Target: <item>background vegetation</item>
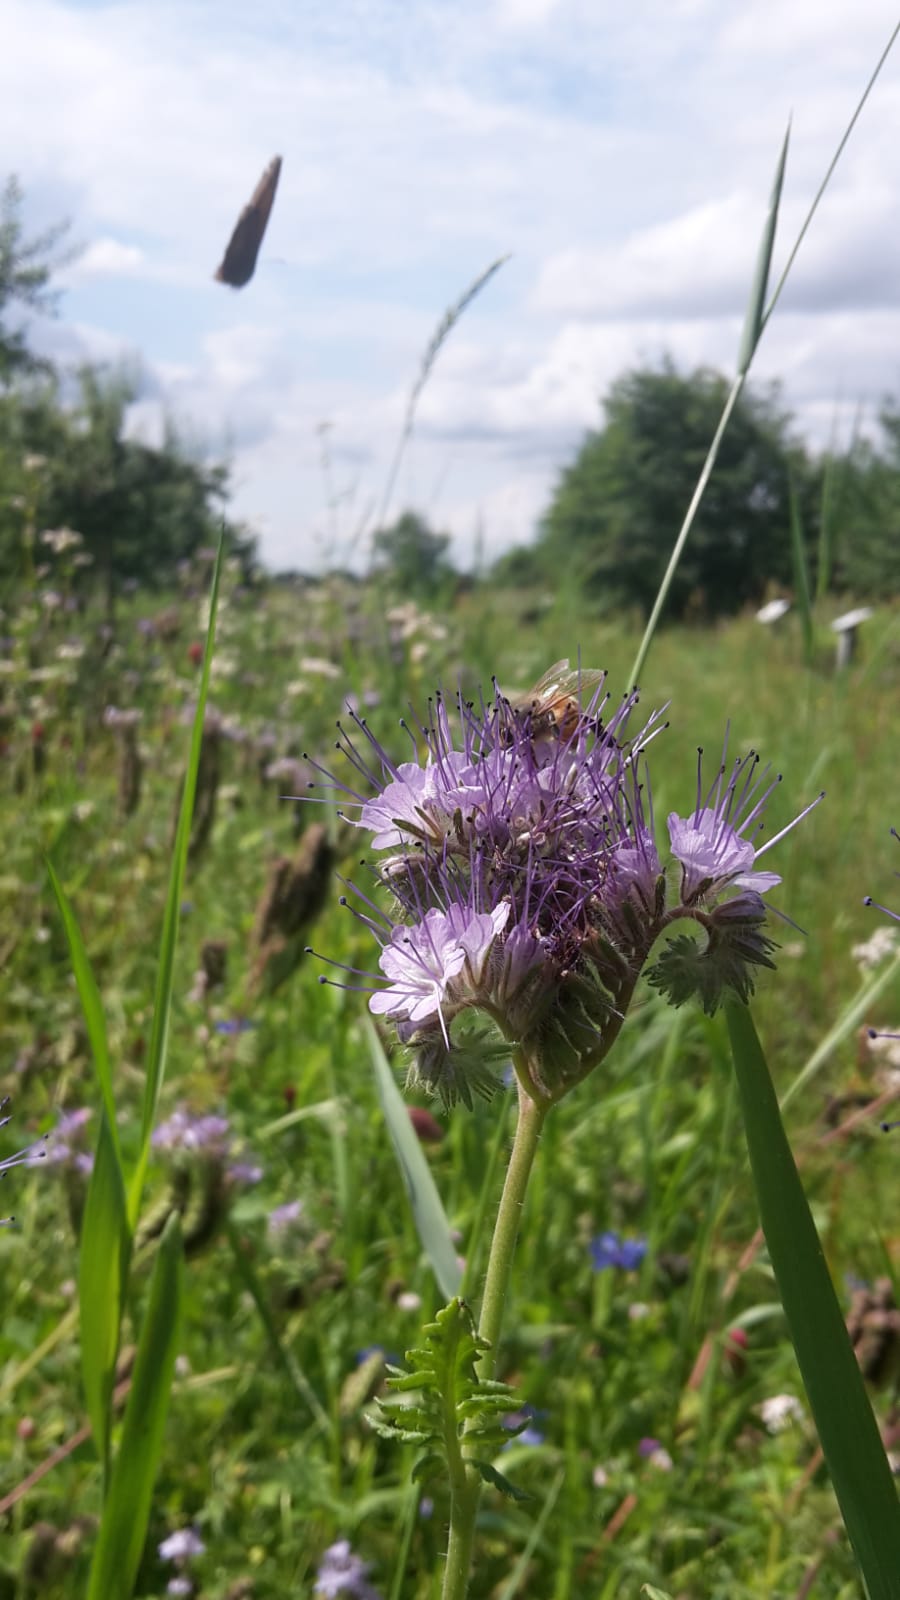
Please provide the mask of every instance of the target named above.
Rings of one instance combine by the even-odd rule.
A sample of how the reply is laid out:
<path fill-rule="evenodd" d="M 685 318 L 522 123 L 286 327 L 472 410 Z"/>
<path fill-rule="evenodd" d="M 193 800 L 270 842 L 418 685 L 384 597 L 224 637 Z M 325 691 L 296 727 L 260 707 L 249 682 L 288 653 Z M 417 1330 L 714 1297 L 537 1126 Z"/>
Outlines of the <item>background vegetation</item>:
<path fill-rule="evenodd" d="M 407 748 L 397 718 L 443 684 L 526 686 L 560 654 L 608 668 L 612 695 L 624 690 L 648 593 L 640 565 L 616 561 L 630 514 L 646 567 L 664 561 L 707 437 L 719 380 L 667 370 L 624 378 L 557 492 L 538 543 L 480 583 L 458 581 L 441 538 L 412 512 L 380 532 L 374 577 L 269 582 L 256 573 L 239 529 L 232 536 L 186 894 L 163 1114 L 224 1117 L 204 1146 L 157 1148 L 125 1329 L 138 1327 L 157 1238 L 171 1210 L 182 1212 L 190 1266 L 178 1373 L 137 1594 L 161 1595 L 175 1575 L 214 1600 L 310 1594 L 324 1549 L 349 1538 L 381 1596 L 436 1596 L 447 1507 L 408 1487 L 409 1459 L 373 1432 L 365 1408 L 439 1302 L 386 1137 L 361 1026 L 366 980 L 322 967 L 303 947 L 366 972 L 376 964 L 373 941 L 340 904 L 338 873 L 365 881 L 359 834 L 307 801 L 308 756 L 334 768 L 334 725 L 351 701 L 399 755 Z M 16 230 L 0 263 L 0 320 L 14 356 L 0 407 L 0 550 L 7 582 L 0 670 L 4 855 L 0 904 L 0 1068 L 20 1139 L 48 1131 L 48 1159 L 6 1180 L 18 1226 L 1 1230 L 0 1415 L 8 1468 L 0 1485 L 0 1597 L 82 1593 L 100 1504 L 101 1470 L 84 1427 L 73 1293 L 86 1171 L 99 1114 L 81 1013 L 44 861 L 50 855 L 75 906 L 104 997 L 125 1151 L 135 1149 L 152 1004 L 153 962 L 205 625 L 210 559 L 225 479 L 171 442 L 145 454 L 122 434 L 128 392 L 120 380 L 87 373 L 75 398 L 29 365 L 13 325 L 24 245 Z M 670 1012 L 648 990 L 605 1070 L 550 1119 L 524 1218 L 501 1376 L 518 1388 L 530 1427 L 504 1451 L 503 1472 L 536 1497 L 522 1506 L 486 1497 L 473 1596 L 634 1596 L 647 1581 L 683 1597 L 856 1596 L 861 1590 L 820 1460 L 760 1237 L 723 1027 L 691 1010 Z M 762 983 L 755 1012 L 842 1301 L 858 1310 L 860 1352 L 889 1445 L 899 1430 L 893 1388 L 900 1323 L 893 1286 L 900 1184 L 895 1148 L 877 1129 L 897 1087 L 890 1044 L 872 1044 L 865 1027 L 896 1024 L 900 997 L 889 927 L 860 898 L 889 894 L 900 644 L 895 606 L 883 603 L 849 669 L 836 673 L 827 621 L 849 596 L 890 596 L 900 423 L 889 412 L 882 441 L 822 462 L 801 448 L 772 396 L 748 404 L 736 427 L 674 606 L 683 619 L 657 637 L 643 688 L 646 708 L 671 702 L 671 728 L 652 748 L 656 814 L 691 801 L 696 747 L 758 748 L 786 776 L 771 819 L 777 829 L 823 786 L 829 799 L 780 849 L 782 925 L 779 970 Z M 503 1092 L 491 1104 L 418 1123 L 463 1255 L 496 1188 L 490 1154 L 506 1136 L 509 1104 Z M 831 579 L 807 653 L 793 616 L 767 634 L 746 610 L 789 576 L 791 486 L 815 569 L 823 504 L 832 506 Z M 181 1568 L 158 1547 L 188 1526 L 206 1547 Z M 607 1233 L 647 1245 L 621 1256 L 591 1244 Z M 120 1363 L 120 1404 L 131 1376 L 127 1347 Z"/>

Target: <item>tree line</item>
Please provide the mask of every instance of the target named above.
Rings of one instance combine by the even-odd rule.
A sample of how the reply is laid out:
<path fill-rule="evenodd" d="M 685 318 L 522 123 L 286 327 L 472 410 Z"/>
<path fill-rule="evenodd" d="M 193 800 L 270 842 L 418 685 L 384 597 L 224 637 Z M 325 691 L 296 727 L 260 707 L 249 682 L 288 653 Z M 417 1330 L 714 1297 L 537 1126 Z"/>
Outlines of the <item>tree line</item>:
<path fill-rule="evenodd" d="M 216 546 L 224 524 L 228 550 L 250 564 L 255 543 L 246 531 L 226 518 L 228 467 L 189 447 L 170 420 L 158 447 L 128 436 L 128 412 L 141 391 L 137 374 L 85 365 L 74 375 L 62 375 L 27 342 L 27 313 L 53 314 L 56 302 L 52 279 L 65 257 L 65 224 L 27 238 L 22 217 L 23 195 L 17 180 L 11 177 L 0 198 L 0 584 L 7 590 L 29 580 L 46 553 L 38 542 L 43 531 L 74 530 L 79 536 L 78 555 L 84 566 L 73 576 L 76 586 L 101 583 L 109 600 L 128 583 L 162 588 L 171 583 L 179 565 L 204 547 Z"/>
<path fill-rule="evenodd" d="M 27 579 L 35 564 L 28 537 L 37 528 L 73 527 L 81 537 L 93 581 L 100 577 L 110 597 L 127 580 L 163 587 L 198 549 L 216 544 L 224 522 L 229 548 L 251 563 L 255 546 L 247 531 L 226 520 L 229 468 L 190 449 L 170 422 L 158 448 L 128 436 L 128 410 L 140 391 L 134 375 L 86 367 L 66 381 L 30 348 L 21 314 L 54 310 L 53 276 L 64 259 L 65 227 L 25 237 L 20 186 L 11 178 L 0 200 L 0 580 Z M 671 617 L 717 617 L 760 602 L 773 588 L 791 588 L 798 535 L 817 591 L 871 598 L 900 594 L 900 406 L 886 400 L 875 439 L 856 436 L 844 449 L 816 453 L 800 437 L 776 390 L 745 390 L 733 412 L 717 461 L 666 607 Z M 621 375 L 602 400 L 601 419 L 559 475 L 534 539 L 506 553 L 486 575 L 486 581 L 557 590 L 561 575 L 603 605 L 649 610 L 724 404 L 728 380 L 705 368 L 685 375 L 668 362 Z M 382 574 L 395 592 L 433 600 L 445 598 L 463 580 L 451 561 L 449 536 L 409 509 L 373 536 L 373 572 Z"/>

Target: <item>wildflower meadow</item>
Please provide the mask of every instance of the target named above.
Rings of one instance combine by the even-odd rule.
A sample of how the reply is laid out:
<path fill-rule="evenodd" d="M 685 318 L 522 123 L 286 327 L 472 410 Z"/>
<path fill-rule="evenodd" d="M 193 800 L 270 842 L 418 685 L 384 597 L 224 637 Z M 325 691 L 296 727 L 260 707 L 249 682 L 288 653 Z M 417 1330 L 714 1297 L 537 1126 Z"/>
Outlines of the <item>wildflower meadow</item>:
<path fill-rule="evenodd" d="M 488 574 L 412 597 L 395 570 L 272 578 L 234 540 L 192 546 L 168 583 L 100 581 L 77 529 L 40 526 L 43 460 L 18 461 L 22 571 L 3 610 L 0 685 L 4 894 L 0 903 L 0 1272 L 1 1600 L 188 1595 L 218 1600 L 356 1596 L 360 1600 L 586 1600 L 900 1596 L 900 1282 L 900 1133 L 889 1130 L 900 1091 L 900 901 L 895 778 L 900 647 L 896 596 L 832 628 L 850 601 L 827 579 L 832 528 L 825 510 L 813 558 L 796 507 L 782 534 L 793 561 L 792 603 L 671 621 L 665 600 L 781 285 L 769 280 L 788 146 L 779 155 L 735 371 L 692 506 L 671 506 L 671 565 L 646 609 L 605 604 L 569 570 L 553 586 Z M 453 323 L 502 263 L 495 263 L 440 325 L 411 397 L 398 452 L 410 441 L 418 397 Z"/>

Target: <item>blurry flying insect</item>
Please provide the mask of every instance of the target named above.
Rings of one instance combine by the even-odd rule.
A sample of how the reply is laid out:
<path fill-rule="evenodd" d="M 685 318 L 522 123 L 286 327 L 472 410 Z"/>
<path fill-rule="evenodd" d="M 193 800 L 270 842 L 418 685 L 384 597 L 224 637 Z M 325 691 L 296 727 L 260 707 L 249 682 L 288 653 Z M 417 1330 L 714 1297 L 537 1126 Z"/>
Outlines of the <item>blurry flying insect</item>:
<path fill-rule="evenodd" d="M 237 289 L 246 285 L 253 276 L 259 251 L 272 209 L 282 164 L 281 156 L 275 156 L 264 172 L 249 202 L 242 210 L 229 241 L 222 261 L 214 275 L 216 280 Z"/>
<path fill-rule="evenodd" d="M 589 694 L 603 683 L 606 674 L 600 670 L 571 669 L 567 658 L 552 665 L 529 691 L 510 700 L 509 708 L 516 725 L 525 728 L 533 741 L 538 742 L 554 737 L 566 741 L 575 733 L 584 714 L 582 696 Z"/>

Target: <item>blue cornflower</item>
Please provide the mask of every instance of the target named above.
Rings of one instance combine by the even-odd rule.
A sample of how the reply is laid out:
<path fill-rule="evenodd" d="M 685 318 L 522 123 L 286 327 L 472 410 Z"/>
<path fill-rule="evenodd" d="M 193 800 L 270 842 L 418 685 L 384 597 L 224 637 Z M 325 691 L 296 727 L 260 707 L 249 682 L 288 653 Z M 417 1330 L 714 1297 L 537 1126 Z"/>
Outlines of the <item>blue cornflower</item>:
<path fill-rule="evenodd" d="M 634 1271 L 640 1266 L 647 1252 L 647 1242 L 642 1239 L 622 1239 L 615 1231 L 605 1231 L 593 1239 L 590 1244 L 590 1249 L 594 1270 L 599 1271 L 609 1268 L 619 1268 L 626 1271 Z"/>

